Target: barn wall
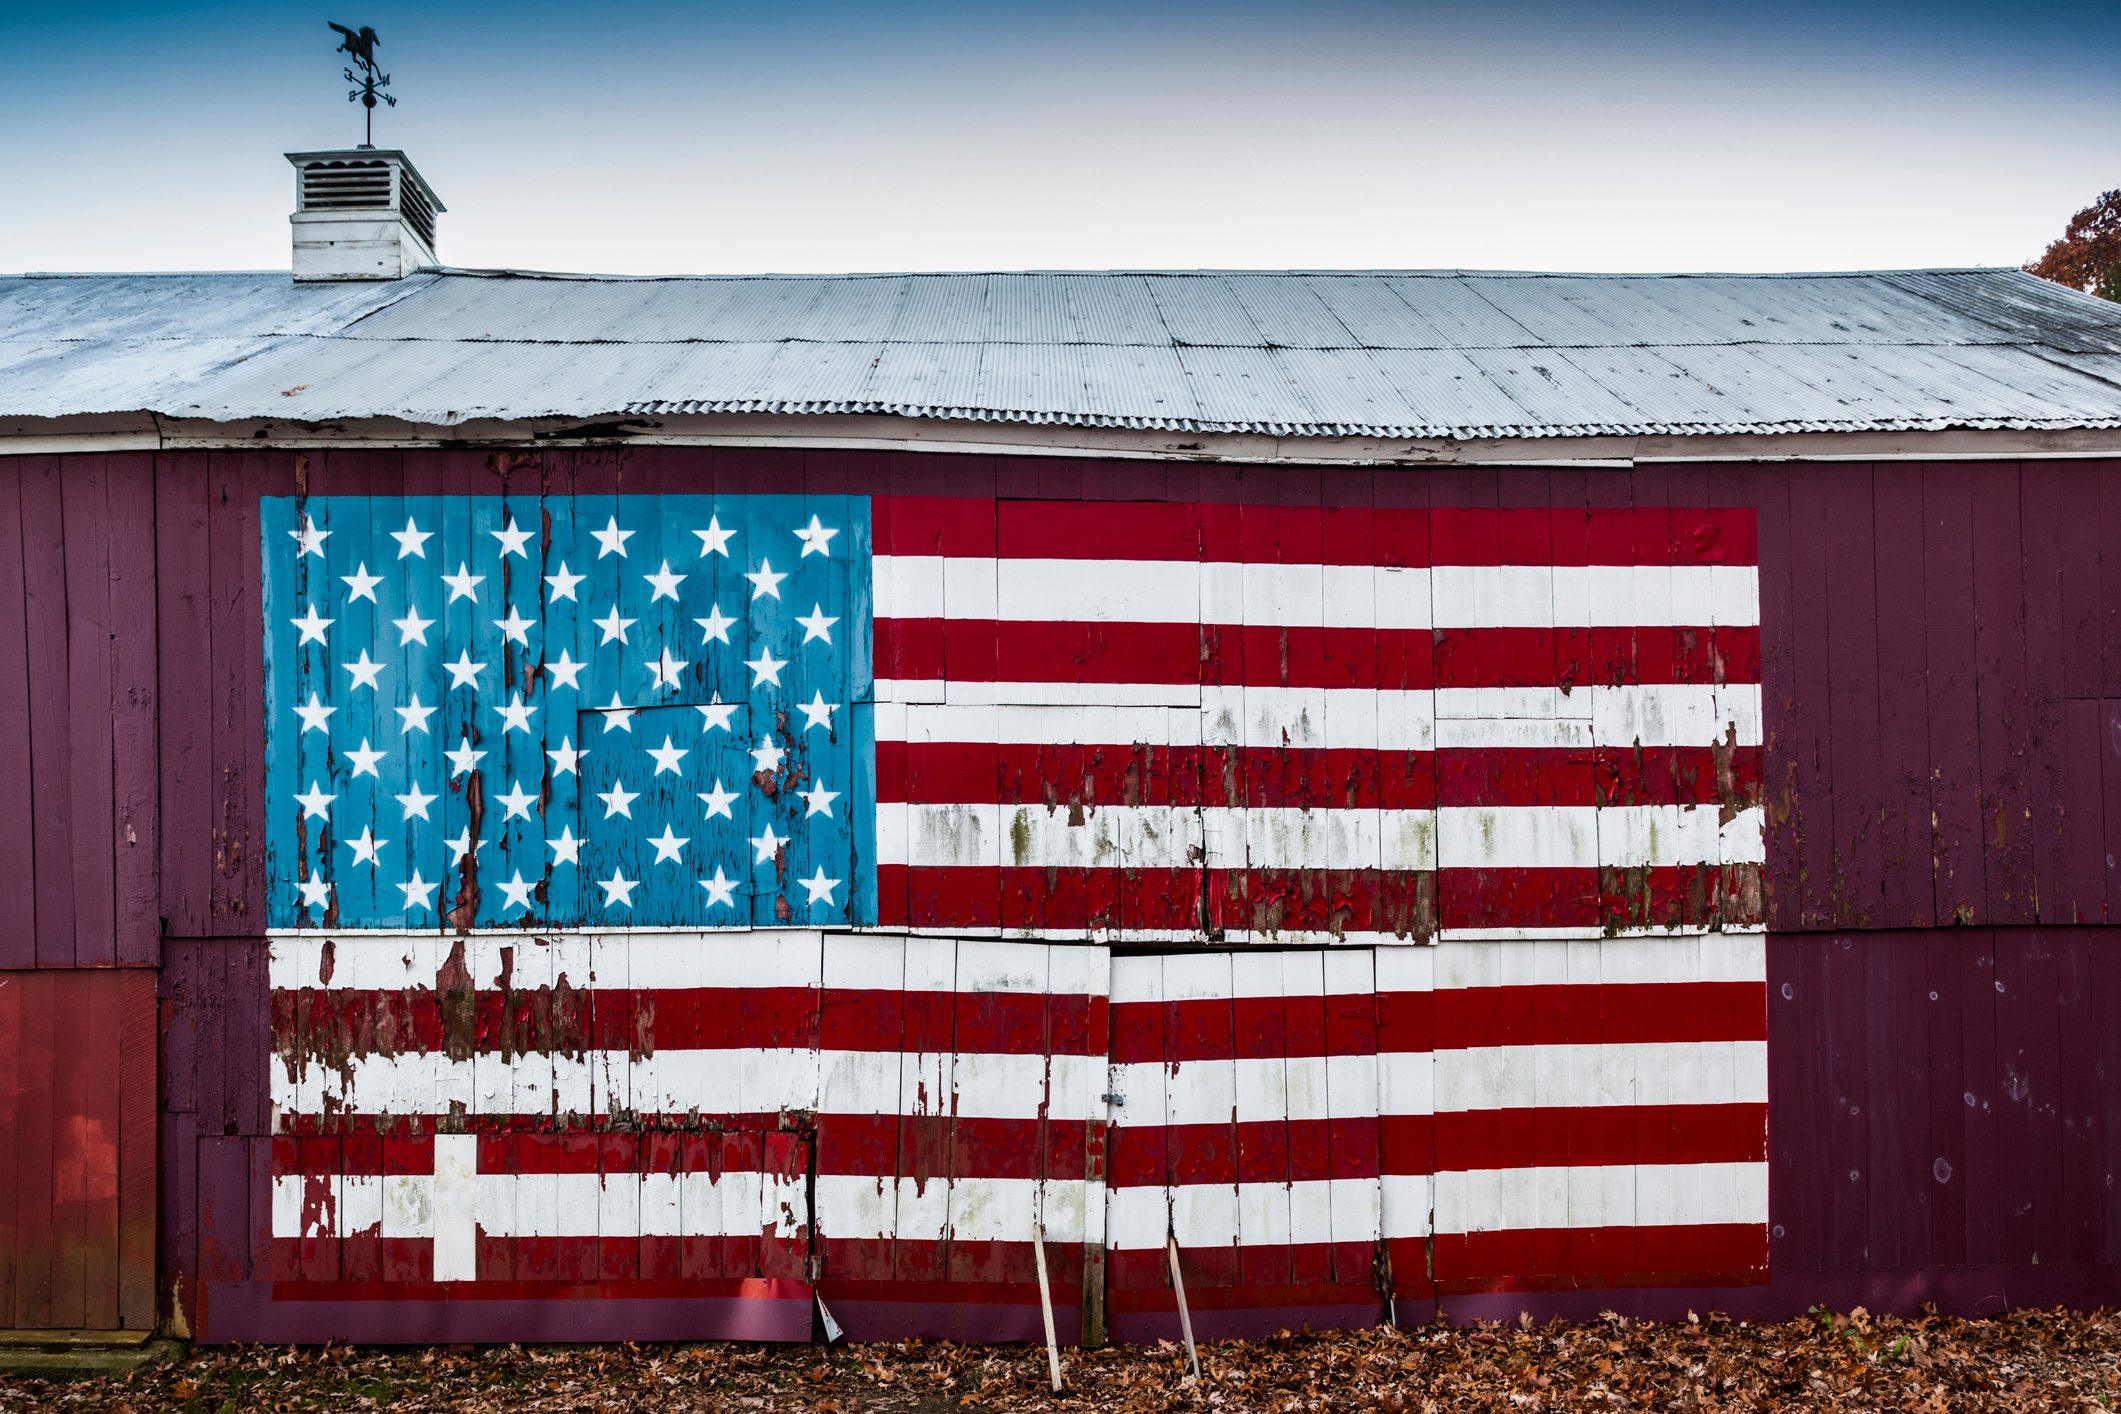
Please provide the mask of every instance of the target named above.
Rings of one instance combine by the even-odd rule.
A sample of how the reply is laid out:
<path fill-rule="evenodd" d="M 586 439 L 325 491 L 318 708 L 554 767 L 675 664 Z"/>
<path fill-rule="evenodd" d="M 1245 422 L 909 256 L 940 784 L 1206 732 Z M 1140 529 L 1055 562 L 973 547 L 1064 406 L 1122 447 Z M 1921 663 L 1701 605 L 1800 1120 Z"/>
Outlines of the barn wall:
<path fill-rule="evenodd" d="M 1734 1309 L 1797 1309 L 1811 1301 L 2112 1299 L 2111 1151 L 2121 1127 L 2102 1107 L 2116 995 L 2102 925 L 2121 902 L 2121 584 L 2121 463 L 2082 461 L 1329 470 L 921 454 L 646 448 L 505 453 L 412 451 L 214 452 L 0 459 L 0 665 L 0 776 L 0 816 L 27 826 L 0 833 L 0 870 L 27 885 L 0 925 L 0 969 L 162 967 L 162 1294 L 180 1323 L 196 1316 L 196 1282 L 251 1273 L 253 1191 L 268 1127 L 258 497 L 270 494 L 493 494 L 507 490 L 788 492 L 1400 506 L 1718 506 L 1755 510 L 1761 545 L 1774 1282 L 1722 1294 Z M 1464 1290 L 1445 1303 L 1468 1313 L 1569 1298 Z M 9 1105 L 43 1087 L 22 1049 Z M 1658 1292 L 1584 1297 L 1657 1310 Z M 24 1146 L 18 1176 L 45 1163 Z M 121 1068 L 140 1061 L 114 1039 Z"/>

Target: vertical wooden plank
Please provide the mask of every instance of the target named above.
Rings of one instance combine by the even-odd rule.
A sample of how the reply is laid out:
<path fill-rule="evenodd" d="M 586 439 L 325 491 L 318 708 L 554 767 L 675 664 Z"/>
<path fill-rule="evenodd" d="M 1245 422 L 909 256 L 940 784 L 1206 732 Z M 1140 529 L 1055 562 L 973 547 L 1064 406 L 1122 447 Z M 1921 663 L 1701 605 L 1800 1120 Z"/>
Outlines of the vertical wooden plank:
<path fill-rule="evenodd" d="M 214 932 L 237 936 L 255 930 L 265 918 L 262 757 L 263 627 L 260 611 L 259 497 L 263 495 L 294 492 L 297 478 L 279 469 L 283 459 L 277 453 L 215 453 L 208 605 L 211 614 L 209 676 L 213 729 L 207 788 L 211 801 L 210 924 Z"/>
<path fill-rule="evenodd" d="M 27 609 L 24 580 L 26 544 L 22 484 L 23 459 L 0 457 L 0 818 L 18 823 L 0 834 L 0 876 L 24 884 L 34 878 L 34 814 Z M 36 961 L 38 889 L 18 886 L 14 903 L 0 923 L 0 968 L 32 966 Z M 0 1307 L 12 1302 L 11 1289 Z"/>
<path fill-rule="evenodd" d="M 1956 930 L 1925 936 L 1924 959 L 1927 989 L 1926 1037 L 1922 1068 L 1928 1085 L 1927 1122 L 1932 1193 L 1930 1237 L 1927 1246 L 1930 1262 L 1947 1265 L 1965 1262 L 1967 1250 L 1968 1196 L 1970 1176 L 1966 1150 L 1968 1115 L 1964 1013 L 1971 1000 L 1964 985 L 1962 953 L 1969 934 Z"/>
<path fill-rule="evenodd" d="M 1986 463 L 1979 465 L 1974 490 L 1973 582 L 1975 605 L 1975 663 L 1978 709 L 1980 802 L 1989 921 L 1996 924 L 2028 924 L 2037 920 L 2037 897 L 2031 843 L 2031 741 L 2032 691 L 2027 675 L 2026 571 L 2022 538 L 2018 464 Z"/>
<path fill-rule="evenodd" d="M 91 988 L 82 984 L 93 978 L 93 973 L 73 971 L 52 975 L 48 989 L 54 1024 L 54 1050 L 49 1089 L 51 1093 L 50 1268 L 50 1303 L 45 1322 L 60 1329 L 85 1327 L 90 1172 L 94 1147 L 86 1134 L 93 1080 L 89 1072 L 107 1069 L 82 1065 L 74 1060 L 74 1047 L 85 1038 L 96 1045 L 96 1015 Z"/>
<path fill-rule="evenodd" d="M 154 971 L 129 968 L 119 974 L 118 1159 L 118 1238 L 117 1325 L 124 1329 L 148 1329 L 155 1324 L 156 1290 L 156 1220 L 159 1196 L 157 1121 L 157 983 Z"/>
<path fill-rule="evenodd" d="M 1826 891 L 1836 927 L 1870 927 L 1881 921 L 1883 860 L 1881 841 L 1879 761 L 1883 750 L 1879 705 L 1876 536 L 1872 481 L 1869 464 L 1832 464 L 1815 469 L 1829 483 L 1827 557 L 1830 774 L 1834 789 L 1832 875 Z"/>
<path fill-rule="evenodd" d="M 208 453 L 158 453 L 155 459 L 157 711 L 162 825 L 159 843 L 161 908 L 173 936 L 201 936 L 209 931 L 207 897 L 212 872 L 209 773 L 213 718 L 210 668 Z"/>
<path fill-rule="evenodd" d="M 1876 663 L 1877 711 L 1881 724 L 1877 761 L 1881 877 L 1876 927 L 1927 928 L 1934 922 L 1933 852 L 1925 618 L 1922 467 L 1884 462 L 1873 468 L 1876 515 L 1873 538 L 1877 603 Z"/>
<path fill-rule="evenodd" d="M 1824 979 L 1824 955 L 1832 942 L 1818 935 L 1771 935 L 1767 942 L 1769 994 L 1767 1063 L 1769 1074 L 1771 1160 L 1776 1181 L 1772 1193 L 1771 1259 L 1776 1271 L 1818 1271 L 1825 1265 L 1824 1233 L 1831 1180 L 1823 1147 L 1824 1125 L 1812 1122 L 1794 1124 L 1776 1122 L 1781 1105 L 1807 1106 L 1807 1120 L 1824 1109 L 1827 1093 L 1825 1038 L 1828 999 Z"/>
<path fill-rule="evenodd" d="M 22 1329 L 49 1328 L 54 1324 L 52 1294 L 57 1240 L 53 1218 L 55 1139 L 59 1124 L 54 1087 L 60 1020 L 55 1014 L 55 975 L 47 972 L 21 974 L 9 980 L 22 988 L 19 1081 L 19 1144 L 16 1152 L 18 1231 L 23 1237 L 16 1264 L 15 1321 Z"/>
<path fill-rule="evenodd" d="M 114 950 L 117 963 L 151 965 L 158 961 L 161 927 L 156 675 L 159 646 L 154 471 L 152 459 L 143 453 L 106 458 L 109 534 L 110 713 L 113 774 Z"/>
<path fill-rule="evenodd" d="M 1999 1152 L 1998 1020 L 1996 1004 L 1996 945 L 1992 929 L 1958 929 L 1946 935 L 1957 956 L 1953 982 L 1962 997 L 1960 1037 L 1963 1057 L 1964 1157 L 1967 1262 L 1991 1265 L 2007 1260 L 2003 1208 L 2019 1200 L 2008 1190 L 2004 1157 Z"/>
<path fill-rule="evenodd" d="M 76 965 L 107 965 L 115 961 L 115 882 L 111 708 L 110 546 L 104 457 L 69 458 L 62 479 L 68 672 L 66 696 L 69 728 L 67 762 L 70 828 L 69 847 Z"/>
<path fill-rule="evenodd" d="M 2064 892 L 2054 912 L 2077 923 L 2107 922 L 2105 863 L 2109 825 L 2103 782 L 2105 767 L 2105 701 L 2093 695 L 2065 700 L 2061 743 L 2054 750 L 2060 763 L 2062 843 L 2059 853 Z"/>
<path fill-rule="evenodd" d="M 20 1212 L 20 1151 L 24 1144 L 23 1111 L 27 1090 L 26 1055 L 24 1031 L 27 996 L 32 975 L 0 973 L 0 1135 L 10 1136 L 13 1152 L 0 1153 L 0 1329 L 17 1328 L 17 1267 L 26 1225 Z"/>
<path fill-rule="evenodd" d="M 2057 1211 L 2063 1226 L 2060 1250 L 2052 1260 L 2094 1264 L 2104 1262 L 2107 1239 L 2104 1168 L 2100 1126 L 2104 1120 L 2100 1070 L 2102 1020 L 2093 991 L 2092 953 L 2110 942 L 2091 928 L 2073 928 L 2049 933 L 2055 952 L 2057 1019 L 2055 1034 L 2061 1066 L 2058 1082 L 2058 1118 L 2062 1156 Z"/>
<path fill-rule="evenodd" d="M 62 465 L 59 458 L 36 458 L 22 464 L 24 571 L 29 668 L 32 814 L 28 828 L 35 849 L 36 961 L 40 966 L 71 966 L 74 961 L 75 911 L 71 859 L 70 728 L 67 693 L 69 680 Z"/>
<path fill-rule="evenodd" d="M 2034 916 L 2045 922 L 2070 922 L 2075 915 L 2066 808 L 2068 799 L 2064 692 L 2073 651 L 2070 641 L 2071 585 L 2083 572 L 2072 556 L 2090 556 L 2096 568 L 2097 540 L 2071 528 L 2087 520 L 2081 499 L 2072 500 L 2073 467 L 2067 462 L 2031 461 L 2021 464 L 2025 650 L 2022 670 L 2027 689 L 2029 761 L 2027 833 L 2033 879 Z"/>
<path fill-rule="evenodd" d="M 1796 860 L 1800 926 L 1834 927 L 1836 882 L 1832 768 L 1836 757 L 1831 708 L 1833 675 L 1831 622 L 1836 611 L 1829 584 L 1829 548 L 1839 510 L 1828 479 L 1844 470 L 1834 465 L 1788 468 L 1790 491 L 1791 620 L 1795 644 L 1788 677 L 1774 684 L 1772 692 L 1798 704 L 1794 717 L 1783 720 L 1782 763 L 1792 774 L 1787 783 L 1770 778 L 1770 794 L 1784 788 L 1792 835 L 1785 840 Z M 1859 799 L 1867 792 L 1859 781 L 1850 786 Z"/>
<path fill-rule="evenodd" d="M 1972 566 L 1974 530 L 1974 470 L 1966 463 L 1924 465 L 1925 650 L 1928 667 L 1928 725 L 1935 852 L 1933 866 L 1936 918 L 1960 923 L 1987 922 L 1989 913 L 1983 870 L 1983 827 L 1980 782 L 1981 747 L 1975 664 L 1975 608 Z"/>
<path fill-rule="evenodd" d="M 70 1126 L 75 1151 L 72 1162 L 80 1176 L 81 1230 L 80 1252 L 82 1329 L 109 1330 L 118 1326 L 121 1153 L 123 1136 L 120 1077 L 125 1063 L 120 995 L 125 974 L 113 968 L 76 972 L 69 980 L 83 991 L 87 1020 L 82 1036 L 90 1054 L 107 1058 L 103 1064 L 83 1065 L 77 1060 L 72 1068 L 84 1071 L 82 1109 Z"/>
<path fill-rule="evenodd" d="M 1863 1255 L 1867 1265 L 1886 1271 L 1925 1266 L 1932 1227 L 1932 1160 L 1929 1152 L 1926 1083 L 1917 1059 L 1925 1054 L 1927 976 L 1923 953 L 1928 940 L 1920 933 L 1878 931 L 1861 934 L 1864 957 L 1860 1001 L 1866 1013 L 1866 1053 L 1871 1062 L 1862 1073 L 1848 1077 L 1853 1088 L 1860 1084 L 1869 1211 Z"/>

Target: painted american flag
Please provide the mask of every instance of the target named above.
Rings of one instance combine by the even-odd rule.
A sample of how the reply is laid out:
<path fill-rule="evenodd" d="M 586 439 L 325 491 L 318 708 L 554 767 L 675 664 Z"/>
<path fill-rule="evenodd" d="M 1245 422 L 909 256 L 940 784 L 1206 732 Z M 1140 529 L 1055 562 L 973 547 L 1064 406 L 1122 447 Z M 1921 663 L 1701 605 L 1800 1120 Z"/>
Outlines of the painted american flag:
<path fill-rule="evenodd" d="M 702 1298 L 801 1279 L 863 1333 L 1030 1334 L 1034 1231 L 1053 1245 L 1064 1305 L 1109 1278 L 1115 1330 L 1168 1315 L 1162 1238 L 1177 1234 L 1210 1309 L 1357 1312 L 1377 1294 L 1755 1278 L 1765 1266 L 1765 1053 L 1758 592 L 1750 513 L 1689 509 L 1420 510 L 885 497 L 627 496 L 267 500 L 263 537 L 274 941 L 274 1261 L 289 1289 L 357 1298 L 433 1291 Z M 1250 951 L 1152 955 L 1141 948 L 1243 944 Z"/>

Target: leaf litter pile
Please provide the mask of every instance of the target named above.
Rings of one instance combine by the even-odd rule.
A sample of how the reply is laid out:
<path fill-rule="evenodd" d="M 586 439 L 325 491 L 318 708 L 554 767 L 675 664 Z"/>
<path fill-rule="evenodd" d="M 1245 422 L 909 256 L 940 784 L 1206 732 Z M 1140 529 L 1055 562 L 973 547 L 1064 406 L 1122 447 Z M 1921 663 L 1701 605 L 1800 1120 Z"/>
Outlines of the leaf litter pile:
<path fill-rule="evenodd" d="M 288 1350 L 258 1348 L 199 1351 L 178 1363 L 119 1376 L 45 1382 L 0 1374 L 0 1409 L 268 1411 L 389 1409 L 486 1411 L 747 1410 L 930 1414 L 979 1410 L 1242 1411 L 1641 1409 L 2029 1410 L 2121 1408 L 2121 1315 L 2028 1311 L 1984 1320 L 1871 1318 L 1860 1309 L 1775 1324 L 1738 1323 L 1716 1316 L 1665 1325 L 1608 1317 L 1586 1324 L 1441 1326 L 1277 1337 L 1202 1345 L 1200 1379 L 1188 1378 L 1182 1351 L 1168 1345 L 1065 1352 L 1067 1390 L 1050 1394 L 1042 1348 L 912 1344 L 831 1347 L 731 1345 Z"/>

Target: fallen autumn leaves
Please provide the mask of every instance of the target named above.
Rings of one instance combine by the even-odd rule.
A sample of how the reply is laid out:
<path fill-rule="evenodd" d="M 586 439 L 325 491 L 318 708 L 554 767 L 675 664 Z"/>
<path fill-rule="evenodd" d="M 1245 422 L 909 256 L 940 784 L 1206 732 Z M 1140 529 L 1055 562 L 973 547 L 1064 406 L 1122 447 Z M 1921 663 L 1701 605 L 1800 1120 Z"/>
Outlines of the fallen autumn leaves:
<path fill-rule="evenodd" d="M 215 1350 L 126 1377 L 48 1383 L 0 1376 L 0 1409 L 229 1410 L 242 1414 L 304 1409 L 508 1410 L 783 1410 L 935 1414 L 959 1410 L 1220 1411 L 1644 1409 L 2002 1410 L 2112 1407 L 2121 1397 L 2121 1316 L 2032 1311 L 1972 1322 L 1948 1318 L 1872 1319 L 1860 1311 L 1765 1326 L 1709 1317 L 1683 1324 L 1650 1324 L 1613 1317 L 1587 1325 L 1433 1327 L 1292 1336 L 1203 1346 L 1201 1380 L 1185 1378 L 1182 1353 L 1172 1346 L 1067 1352 L 1068 1392 L 1049 1395 L 1040 1348 L 906 1344 L 820 1348 L 743 1346 L 442 1349 Z"/>

